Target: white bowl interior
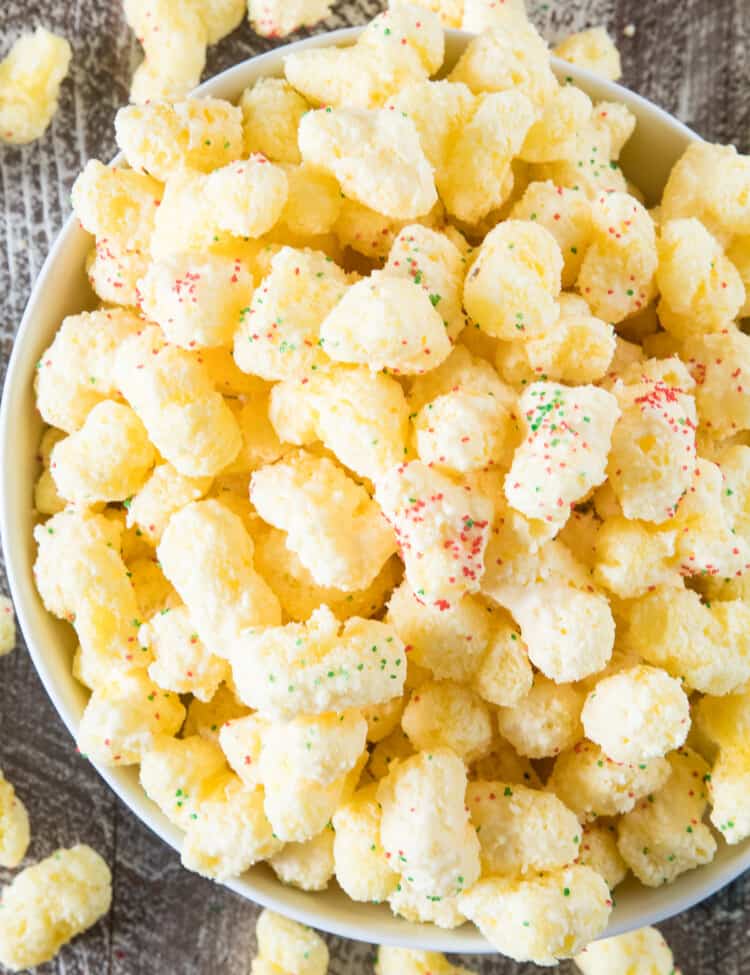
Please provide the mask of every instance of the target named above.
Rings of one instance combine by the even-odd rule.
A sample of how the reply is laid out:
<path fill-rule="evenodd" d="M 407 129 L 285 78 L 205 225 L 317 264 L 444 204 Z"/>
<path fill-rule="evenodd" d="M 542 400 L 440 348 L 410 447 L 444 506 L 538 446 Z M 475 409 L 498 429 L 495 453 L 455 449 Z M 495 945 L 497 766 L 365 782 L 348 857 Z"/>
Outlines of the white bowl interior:
<path fill-rule="evenodd" d="M 33 661 L 48 693 L 69 730 L 74 735 L 87 695 L 70 673 L 74 639 L 72 629 L 45 612 L 33 583 L 33 485 L 38 472 L 36 452 L 43 425 L 34 405 L 33 382 L 36 364 L 65 315 L 95 306 L 84 272 L 84 260 L 91 242 L 72 216 L 63 228 L 37 280 L 18 333 L 6 377 L 0 416 L 0 462 L 2 466 L 0 522 L 9 580 L 17 612 Z M 472 925 L 448 932 L 429 925 L 413 925 L 392 916 L 386 905 L 355 904 L 337 888 L 313 895 L 282 885 L 269 868 L 260 865 L 227 885 L 237 893 L 319 929 L 362 941 L 450 952 L 481 953 L 493 950 Z M 622 157 L 623 169 L 645 193 L 649 203 L 657 200 L 672 165 L 695 134 L 662 110 L 629 91 L 557 60 L 554 67 L 560 76 L 568 76 L 593 98 L 623 101 L 638 118 L 638 126 Z M 725 885 L 750 866 L 750 841 L 731 848 L 722 841 L 712 864 L 682 876 L 674 885 L 650 891 L 631 881 L 620 887 L 608 934 L 612 935 L 666 918 L 698 902 Z M 288 51 L 353 42 L 359 28 L 314 37 L 241 63 L 202 85 L 196 92 L 235 100 L 245 87 L 261 76 L 282 74 L 284 56 Z M 165 841 L 179 850 L 181 834 L 142 793 L 135 768 L 98 768 L 100 773 L 130 809 Z M 447 31 L 447 66 L 454 64 L 470 37 L 458 31 Z"/>

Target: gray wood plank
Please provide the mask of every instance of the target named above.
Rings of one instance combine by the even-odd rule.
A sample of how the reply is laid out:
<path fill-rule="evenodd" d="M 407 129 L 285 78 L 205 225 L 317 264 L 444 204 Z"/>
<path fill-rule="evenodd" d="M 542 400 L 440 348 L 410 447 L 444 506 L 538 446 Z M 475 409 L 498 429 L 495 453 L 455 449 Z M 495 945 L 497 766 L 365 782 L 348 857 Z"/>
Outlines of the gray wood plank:
<path fill-rule="evenodd" d="M 43 975 L 215 975 L 246 975 L 254 949 L 255 908 L 229 892 L 181 869 L 178 858 L 131 815 L 76 750 L 41 686 L 23 646 L 0 662 L 0 763 L 31 811 L 33 836 L 28 862 L 44 857 L 57 846 L 84 840 L 98 849 L 114 867 L 114 903 L 110 915 L 39 971 Z M 33 280 L 69 208 L 69 191 L 78 169 L 89 156 L 107 159 L 115 152 L 112 123 L 116 109 L 125 101 L 131 71 L 138 57 L 136 44 L 123 22 L 119 0 L 4 0 L 0 6 L 0 50 L 29 25 L 43 24 L 66 35 L 74 47 L 73 71 L 63 87 L 60 109 L 46 138 L 27 148 L 0 147 L 0 375 L 4 374 L 13 336 Z M 577 0 L 528 0 L 529 13 L 551 42 L 571 31 L 602 23 L 610 28 L 622 52 L 626 84 L 673 112 L 709 139 L 734 142 L 744 151 L 750 148 L 750 4 L 745 0 Z M 750 963 L 747 916 L 750 908 L 750 878 L 738 881 L 704 904 L 662 925 L 685 975 L 749 975 Z M 271 47 L 245 24 L 208 53 L 207 76 Z M 332 975 L 363 975 L 372 971 L 371 948 L 330 938 Z M 321 30 L 365 22 L 383 6 L 378 0 L 341 0 Z M 481 975 L 515 975 L 539 970 L 495 958 L 463 960 Z M 637 29 L 632 39 L 622 33 L 628 23 Z M 0 870 L 1 883 L 10 875 Z M 558 971 L 572 973 L 570 964 Z"/>

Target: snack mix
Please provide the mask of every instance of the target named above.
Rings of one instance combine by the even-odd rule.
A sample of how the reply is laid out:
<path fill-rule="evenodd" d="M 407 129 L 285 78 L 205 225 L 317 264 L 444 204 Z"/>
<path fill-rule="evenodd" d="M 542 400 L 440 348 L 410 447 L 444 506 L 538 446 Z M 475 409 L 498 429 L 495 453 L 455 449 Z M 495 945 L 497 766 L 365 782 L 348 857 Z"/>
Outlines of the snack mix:
<path fill-rule="evenodd" d="M 116 137 L 127 164 L 88 163 L 72 190 L 75 213 L 92 240 L 87 270 L 99 307 L 67 317 L 37 365 L 36 402 L 46 426 L 36 493 L 36 583 L 45 607 L 75 630 L 72 672 L 91 693 L 78 730 L 78 749 L 101 766 L 138 766 L 145 795 L 183 832 L 182 863 L 208 877 L 224 881 L 265 860 L 284 883 L 317 892 L 335 881 L 353 900 L 383 903 L 403 919 L 453 928 L 472 920 L 500 953 L 546 966 L 572 956 L 586 975 L 632 971 L 633 959 L 654 956 L 651 971 L 669 972 L 668 950 L 653 930 L 587 946 L 606 930 L 616 888 L 628 874 L 654 888 L 712 860 L 719 842 L 737 843 L 750 835 L 750 601 L 750 340 L 739 324 L 750 311 L 750 160 L 729 146 L 692 142 L 670 173 L 661 201 L 646 200 L 617 164 L 636 119 L 618 102 L 597 102 L 552 69 L 548 48 L 517 2 L 394 2 L 347 47 L 307 48 L 286 56 L 283 77 L 260 79 L 234 105 L 211 97 L 178 100 L 198 80 L 206 48 L 242 17 L 238 3 L 147 4 L 125 0 L 147 55 L 134 87 L 152 99 L 118 111 Z M 32 964 L 106 909 L 107 869 L 78 848 L 21 874 L 3 898 L 2 944 L 38 910 L 38 870 L 61 911 L 74 873 L 87 877 L 80 908 L 21 947 L 3 948 L 10 965 Z M 328 953 L 318 937 L 264 914 L 254 974 L 324 975 Z M 614 79 L 620 62 L 607 36 L 595 30 L 561 44 L 559 55 Z M 258 3 L 250 8 L 259 30 L 278 33 L 325 14 L 326 3 Z M 464 973 L 438 956 L 383 948 L 378 974 Z M 173 58 L 155 64 L 141 16 L 147 5 L 164 10 Z M 445 64 L 443 23 L 478 31 L 455 65 Z"/>

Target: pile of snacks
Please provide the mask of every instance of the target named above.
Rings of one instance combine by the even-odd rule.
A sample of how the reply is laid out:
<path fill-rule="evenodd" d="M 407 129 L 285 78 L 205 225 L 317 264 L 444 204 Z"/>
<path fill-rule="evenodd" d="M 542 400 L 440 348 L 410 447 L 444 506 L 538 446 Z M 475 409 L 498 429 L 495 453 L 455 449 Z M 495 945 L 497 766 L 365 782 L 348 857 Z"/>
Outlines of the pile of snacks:
<path fill-rule="evenodd" d="M 635 121 L 620 103 L 597 103 L 553 74 L 546 45 L 520 9 L 473 40 L 443 81 L 443 30 L 433 12 L 399 3 L 373 20 L 352 48 L 305 49 L 286 58 L 284 79 L 262 79 L 234 106 L 211 98 L 131 106 L 117 114 L 117 140 L 131 168 L 89 163 L 73 189 L 75 214 L 94 239 L 87 269 L 101 307 L 67 318 L 39 362 L 35 394 L 47 428 L 40 447 L 36 579 L 45 606 L 77 632 L 73 674 L 92 691 L 78 731 L 78 748 L 98 764 L 139 766 L 145 792 L 184 833 L 183 863 L 221 880 L 266 860 L 285 883 L 320 891 L 334 879 L 353 899 L 387 903 L 399 916 L 452 928 L 472 919 L 500 952 L 546 965 L 575 954 L 606 929 L 614 888 L 629 872 L 654 887 L 712 859 L 718 842 L 704 815 L 729 843 L 749 836 L 747 718 L 750 708 L 750 607 L 743 597 L 750 559 L 750 399 L 744 387 L 750 341 L 738 326 L 750 284 L 750 161 L 731 148 L 694 143 L 674 167 L 659 207 L 649 210 L 616 163 Z"/>

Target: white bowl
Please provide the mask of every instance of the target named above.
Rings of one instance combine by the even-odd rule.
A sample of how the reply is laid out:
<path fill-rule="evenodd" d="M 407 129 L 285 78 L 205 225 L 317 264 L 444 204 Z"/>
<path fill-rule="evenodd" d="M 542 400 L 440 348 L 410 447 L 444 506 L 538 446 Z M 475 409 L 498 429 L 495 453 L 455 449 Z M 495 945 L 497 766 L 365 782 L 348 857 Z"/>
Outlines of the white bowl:
<path fill-rule="evenodd" d="M 75 637 L 71 628 L 45 612 L 33 582 L 33 485 L 38 472 L 36 452 L 43 425 L 34 405 L 33 384 L 36 363 L 65 316 L 95 305 L 83 268 L 90 241 L 73 216 L 66 223 L 44 265 L 34 287 L 15 342 L 6 377 L 0 414 L 0 524 L 9 580 L 18 617 L 34 664 L 48 693 L 71 734 L 75 734 L 86 699 L 85 689 L 74 680 L 70 669 Z M 448 932 L 431 925 L 412 925 L 391 915 L 388 906 L 354 903 L 335 887 L 324 893 L 308 894 L 281 884 L 269 868 L 260 865 L 227 885 L 240 895 L 324 931 L 363 941 L 450 952 L 482 953 L 494 950 L 471 924 Z M 654 105 L 623 88 L 600 79 L 587 72 L 557 61 L 554 68 L 562 76 L 569 76 L 593 98 L 623 101 L 638 119 L 638 126 L 622 157 L 623 167 L 652 203 L 658 198 L 670 168 L 689 142 L 699 137 Z M 670 886 L 650 891 L 632 881 L 620 887 L 608 934 L 612 935 L 666 918 L 688 908 L 730 882 L 750 866 L 750 841 L 731 848 L 722 842 L 713 863 L 686 874 Z M 196 92 L 235 100 L 247 85 L 262 76 L 281 74 L 284 55 L 290 51 L 352 42 L 361 29 L 356 28 L 313 37 L 244 62 L 203 84 Z M 135 768 L 100 768 L 96 769 L 132 811 L 167 843 L 179 850 L 181 834 L 143 793 Z M 461 32 L 447 31 L 447 65 L 453 64 L 471 37 Z"/>

